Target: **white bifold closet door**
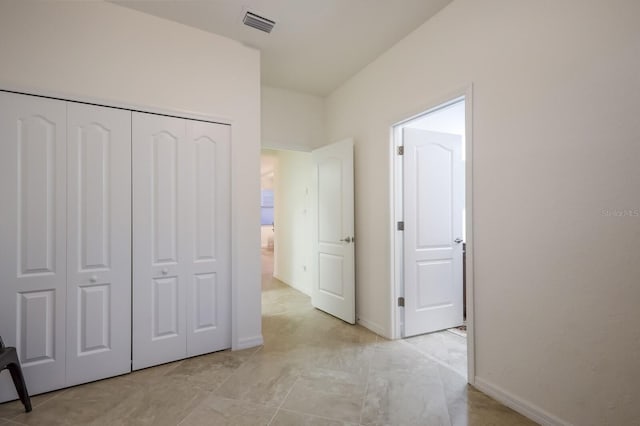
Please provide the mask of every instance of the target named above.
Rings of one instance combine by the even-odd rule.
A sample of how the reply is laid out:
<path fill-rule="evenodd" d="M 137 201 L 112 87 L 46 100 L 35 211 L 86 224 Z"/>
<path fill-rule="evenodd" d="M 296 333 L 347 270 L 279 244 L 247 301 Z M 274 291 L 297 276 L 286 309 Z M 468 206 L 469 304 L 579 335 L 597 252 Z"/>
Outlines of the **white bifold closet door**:
<path fill-rule="evenodd" d="M 145 113 L 133 113 L 133 262 L 133 370 L 208 352 L 229 348 L 231 344 L 230 277 L 230 126 L 201 122 Z"/>
<path fill-rule="evenodd" d="M 131 214 L 130 179 L 131 161 L 130 112 L 23 95 L 0 92 L 0 196 L 3 201 L 0 214 L 0 334 L 8 345 L 16 346 L 30 394 L 37 394 L 130 371 Z M 17 398 L 7 371 L 0 378 L 0 401 Z"/>
<path fill-rule="evenodd" d="M 0 92 L 0 216 L 0 334 L 7 345 L 16 347 L 22 366 L 28 390 L 32 395 L 65 386 L 66 250 L 66 104 L 59 101 Z M 18 398 L 9 374 L 6 369 L 0 376 L 0 402 Z"/>
<path fill-rule="evenodd" d="M 67 185 L 68 189 L 67 228 L 68 241 L 67 254 L 67 386 L 126 373 L 131 370 L 131 117 L 131 111 L 73 103 L 68 103 Z"/>

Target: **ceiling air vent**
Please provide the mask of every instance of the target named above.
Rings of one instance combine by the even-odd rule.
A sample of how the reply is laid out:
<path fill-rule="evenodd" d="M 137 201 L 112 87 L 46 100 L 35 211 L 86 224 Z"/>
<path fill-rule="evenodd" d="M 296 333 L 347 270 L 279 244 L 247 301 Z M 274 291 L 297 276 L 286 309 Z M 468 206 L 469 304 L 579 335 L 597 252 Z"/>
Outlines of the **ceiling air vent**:
<path fill-rule="evenodd" d="M 243 23 L 246 25 L 262 31 L 268 33 L 270 33 L 275 25 L 275 21 L 269 19 L 258 15 L 247 10 L 243 19 Z"/>

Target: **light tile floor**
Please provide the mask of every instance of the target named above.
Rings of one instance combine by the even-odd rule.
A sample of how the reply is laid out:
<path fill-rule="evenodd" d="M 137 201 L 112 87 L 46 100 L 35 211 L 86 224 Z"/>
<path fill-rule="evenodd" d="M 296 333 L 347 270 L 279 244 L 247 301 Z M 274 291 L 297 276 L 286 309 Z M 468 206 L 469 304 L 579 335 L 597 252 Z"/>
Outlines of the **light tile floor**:
<path fill-rule="evenodd" d="M 442 347 L 442 342 L 458 336 L 430 335 L 399 341 L 388 341 L 359 326 L 351 326 L 311 307 L 309 298 L 265 274 L 263 278 L 263 334 L 266 342 L 263 347 L 235 352 L 225 351 L 172 363 L 109 379 L 33 397 L 33 412 L 25 415 L 19 402 L 0 404 L 0 425 L 219 425 L 310 425 L 314 426 L 375 425 L 529 425 L 533 423 L 467 385 L 460 372 L 465 373 L 459 341 Z"/>

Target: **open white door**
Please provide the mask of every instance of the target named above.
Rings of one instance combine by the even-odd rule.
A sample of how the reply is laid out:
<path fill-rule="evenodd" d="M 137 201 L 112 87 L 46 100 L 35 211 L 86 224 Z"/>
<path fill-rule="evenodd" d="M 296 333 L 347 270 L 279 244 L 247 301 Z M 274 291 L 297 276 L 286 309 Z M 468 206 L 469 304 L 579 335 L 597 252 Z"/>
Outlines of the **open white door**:
<path fill-rule="evenodd" d="M 313 228 L 313 254 L 315 261 L 315 268 L 312 290 L 312 302 L 313 306 L 349 323 L 355 324 L 355 269 L 353 151 L 353 139 L 348 139 L 318 149 L 312 152 L 314 167 L 314 183 L 315 187 L 314 202 L 315 222 Z"/>
<path fill-rule="evenodd" d="M 462 269 L 464 189 L 464 165 L 462 155 L 462 138 L 457 135 L 434 132 L 406 127 L 403 131 L 404 155 L 403 163 L 404 221 L 404 278 L 405 308 L 404 337 L 417 335 L 459 326 L 463 323 L 463 296 Z"/>

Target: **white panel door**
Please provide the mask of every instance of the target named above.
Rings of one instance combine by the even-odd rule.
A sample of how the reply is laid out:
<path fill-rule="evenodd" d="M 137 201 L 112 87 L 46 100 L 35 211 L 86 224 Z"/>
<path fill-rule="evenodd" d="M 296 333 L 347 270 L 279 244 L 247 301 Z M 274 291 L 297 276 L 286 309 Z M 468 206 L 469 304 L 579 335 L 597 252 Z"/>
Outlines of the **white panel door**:
<path fill-rule="evenodd" d="M 131 117 L 130 111 L 68 102 L 68 151 L 67 161 L 68 179 L 67 318 L 67 386 L 73 385 L 125 373 L 131 370 Z"/>
<path fill-rule="evenodd" d="M 313 306 L 349 323 L 355 324 L 355 268 L 354 213 L 353 152 L 353 139 L 348 139 L 313 151 L 315 195 L 314 200 L 315 223 L 313 233 L 313 251 L 315 268 L 312 292 L 312 302 Z"/>
<path fill-rule="evenodd" d="M 189 229 L 188 215 L 189 204 L 187 194 L 192 191 L 187 174 L 190 165 L 186 140 L 186 120 L 158 115 L 133 112 L 132 118 L 133 246 L 133 370 L 168 362 L 186 357 L 186 305 L 188 273 Z"/>
<path fill-rule="evenodd" d="M 0 92 L 0 215 L 0 334 L 7 345 L 16 347 L 24 372 L 28 391 L 33 395 L 65 386 L 65 341 L 66 261 L 66 106 L 64 102 L 29 96 Z M 0 402 L 17 398 L 10 376 L 6 370 L 0 376 Z"/>
<path fill-rule="evenodd" d="M 189 190 L 183 195 L 188 199 L 185 210 L 186 222 L 182 230 L 190 239 L 185 252 L 188 271 L 187 286 L 188 290 L 187 311 L 187 355 L 192 356 L 224 349 L 231 347 L 230 226 L 230 126 L 196 121 L 187 121 L 188 165 Z"/>
<path fill-rule="evenodd" d="M 404 172 L 404 272 L 405 308 L 404 337 L 431 332 L 461 325 L 463 321 L 462 257 L 464 193 L 464 165 L 462 155 L 462 140 L 460 136 L 433 132 L 419 129 L 405 128 L 403 132 L 404 152 L 403 164 Z"/>

